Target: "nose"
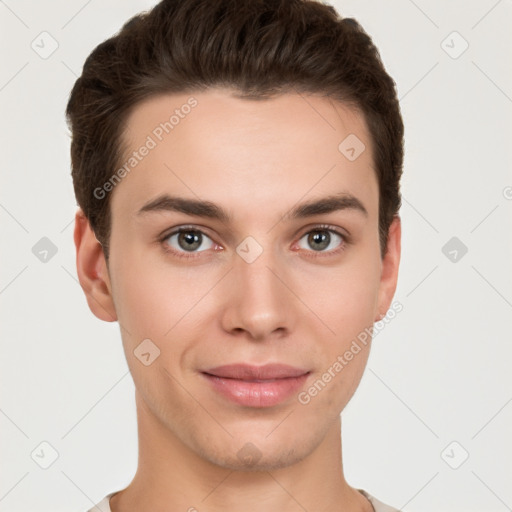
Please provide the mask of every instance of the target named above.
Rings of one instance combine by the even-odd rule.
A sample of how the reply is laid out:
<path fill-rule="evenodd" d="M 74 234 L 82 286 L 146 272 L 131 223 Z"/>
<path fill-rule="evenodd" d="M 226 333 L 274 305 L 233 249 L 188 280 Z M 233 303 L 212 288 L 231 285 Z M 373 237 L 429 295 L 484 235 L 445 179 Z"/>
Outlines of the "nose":
<path fill-rule="evenodd" d="M 297 318 L 297 301 L 289 287 L 290 276 L 284 265 L 280 265 L 272 255 L 270 250 L 265 250 L 256 260 L 249 263 L 241 257 L 235 255 L 233 268 L 224 284 L 226 298 L 224 304 L 221 321 L 223 329 L 233 335 L 258 341 L 285 336 L 294 329 Z"/>

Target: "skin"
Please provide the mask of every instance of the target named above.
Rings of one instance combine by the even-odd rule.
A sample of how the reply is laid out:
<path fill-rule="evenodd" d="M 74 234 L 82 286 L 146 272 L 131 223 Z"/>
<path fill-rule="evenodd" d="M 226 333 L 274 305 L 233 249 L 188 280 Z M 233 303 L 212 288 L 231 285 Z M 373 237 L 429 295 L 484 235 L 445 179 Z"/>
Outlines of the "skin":
<path fill-rule="evenodd" d="M 126 358 L 135 383 L 139 439 L 139 466 L 131 484 L 111 498 L 112 512 L 149 510 L 246 511 L 372 511 L 372 505 L 344 479 L 341 452 L 341 413 L 355 392 L 367 363 L 369 343 L 305 406 L 295 396 L 273 407 L 243 407 L 214 392 L 199 371 L 227 363 L 247 362 L 256 365 L 279 362 L 311 370 L 303 389 L 307 389 L 348 349 L 355 338 L 387 312 L 395 291 L 400 257 L 400 221 L 397 216 L 391 226 L 386 255 L 381 259 L 378 232 L 378 185 L 371 154 L 371 140 L 364 119 L 357 111 L 319 96 L 288 93 L 263 102 L 234 98 L 229 90 L 218 88 L 192 94 L 199 104 L 114 188 L 111 199 L 112 225 L 109 265 L 82 211 L 76 214 L 75 236 L 78 275 L 92 313 L 104 321 L 119 321 Z M 129 117 L 124 139 L 131 152 L 142 145 L 154 128 L 190 98 L 190 94 L 158 96 L 138 104 Z M 137 213 L 141 207 L 164 192 L 180 197 L 207 200 L 222 206 L 233 217 L 227 222 L 169 211 Z M 299 203 L 335 193 L 353 194 L 366 207 L 367 216 L 352 208 L 302 219 L 288 220 L 282 217 Z M 165 249 L 166 245 L 189 255 L 175 236 L 162 242 L 160 237 L 183 225 L 199 228 L 206 235 L 191 259 L 180 258 Z M 318 248 L 307 236 L 323 223 L 349 236 L 349 242 L 336 253 L 343 240 L 333 235 L 327 248 Z M 350 133 L 365 143 L 366 150 L 352 163 L 337 148 Z M 133 354 L 138 345 L 148 337 L 160 349 L 160 355 L 147 367 Z M 250 265 L 236 253 L 237 246 L 250 235 L 264 250 Z M 250 442 L 260 455 L 248 463 L 236 455 Z"/>

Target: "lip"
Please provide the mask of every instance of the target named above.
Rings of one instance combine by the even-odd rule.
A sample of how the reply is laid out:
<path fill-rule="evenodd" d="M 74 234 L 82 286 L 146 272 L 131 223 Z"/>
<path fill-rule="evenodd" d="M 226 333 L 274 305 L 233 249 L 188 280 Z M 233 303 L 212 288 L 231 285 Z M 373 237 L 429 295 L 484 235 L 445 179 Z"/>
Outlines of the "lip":
<path fill-rule="evenodd" d="M 269 364 L 262 366 L 254 366 L 246 364 L 230 364 L 209 369 L 201 372 L 208 381 L 214 390 L 237 404 L 250 407 L 271 407 L 284 401 L 297 392 L 304 384 L 310 372 L 304 369 L 282 364 Z"/>

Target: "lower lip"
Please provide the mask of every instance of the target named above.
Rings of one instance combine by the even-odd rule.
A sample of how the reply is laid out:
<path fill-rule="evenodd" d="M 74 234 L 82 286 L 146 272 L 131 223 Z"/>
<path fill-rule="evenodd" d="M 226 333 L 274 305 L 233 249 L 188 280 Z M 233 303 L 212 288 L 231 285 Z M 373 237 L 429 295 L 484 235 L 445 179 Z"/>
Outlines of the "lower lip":
<path fill-rule="evenodd" d="M 279 404 L 301 389 L 308 377 L 309 373 L 296 377 L 285 378 L 258 382 L 224 378 L 202 373 L 217 392 L 234 402 L 241 405 L 251 407 L 270 407 Z"/>

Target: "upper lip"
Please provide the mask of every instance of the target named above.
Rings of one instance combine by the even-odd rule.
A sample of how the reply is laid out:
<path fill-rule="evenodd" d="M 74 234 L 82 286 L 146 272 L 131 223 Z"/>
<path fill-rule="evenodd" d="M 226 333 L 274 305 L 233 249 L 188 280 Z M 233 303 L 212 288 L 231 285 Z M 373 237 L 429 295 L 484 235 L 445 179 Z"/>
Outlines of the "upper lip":
<path fill-rule="evenodd" d="M 246 364 L 232 364 L 215 367 L 202 372 L 219 377 L 241 380 L 263 380 L 278 379 L 296 377 L 306 374 L 308 370 L 283 364 L 278 364 L 274 363 L 261 366 L 257 366 Z"/>

